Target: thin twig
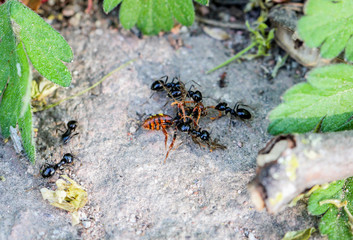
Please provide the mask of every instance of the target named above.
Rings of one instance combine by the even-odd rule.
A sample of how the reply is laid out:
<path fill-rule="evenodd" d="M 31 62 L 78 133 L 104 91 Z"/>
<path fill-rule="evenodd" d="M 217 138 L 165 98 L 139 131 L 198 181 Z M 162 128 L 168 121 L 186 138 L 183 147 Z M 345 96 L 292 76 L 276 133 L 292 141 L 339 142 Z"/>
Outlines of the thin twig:
<path fill-rule="evenodd" d="M 245 23 L 236 23 L 222 22 L 209 19 L 204 18 L 197 16 L 195 16 L 195 20 L 199 22 L 214 26 L 215 26 L 223 28 L 229 28 L 236 29 L 247 30 Z"/>

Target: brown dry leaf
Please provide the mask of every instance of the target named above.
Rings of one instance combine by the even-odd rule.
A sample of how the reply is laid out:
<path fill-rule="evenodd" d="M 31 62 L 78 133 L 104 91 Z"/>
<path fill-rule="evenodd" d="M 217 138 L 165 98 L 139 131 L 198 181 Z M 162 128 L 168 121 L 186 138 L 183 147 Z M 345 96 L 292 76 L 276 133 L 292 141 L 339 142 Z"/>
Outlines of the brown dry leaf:
<path fill-rule="evenodd" d="M 181 24 L 177 24 L 171 29 L 171 33 L 175 34 L 175 35 L 179 34 L 180 30 L 182 26 Z"/>
<path fill-rule="evenodd" d="M 168 40 L 171 46 L 176 50 L 177 50 L 182 47 L 184 46 L 184 44 L 181 38 L 182 37 L 177 36 L 173 37 L 174 36 L 170 35 L 168 36 Z"/>
<path fill-rule="evenodd" d="M 22 0 L 22 2 L 34 11 L 37 12 L 41 4 L 41 0 Z"/>
<path fill-rule="evenodd" d="M 203 27 L 204 32 L 211 37 L 218 40 L 226 40 L 230 39 L 230 37 L 228 33 L 222 29 L 218 28 L 214 28 L 206 27 L 207 26 Z"/>

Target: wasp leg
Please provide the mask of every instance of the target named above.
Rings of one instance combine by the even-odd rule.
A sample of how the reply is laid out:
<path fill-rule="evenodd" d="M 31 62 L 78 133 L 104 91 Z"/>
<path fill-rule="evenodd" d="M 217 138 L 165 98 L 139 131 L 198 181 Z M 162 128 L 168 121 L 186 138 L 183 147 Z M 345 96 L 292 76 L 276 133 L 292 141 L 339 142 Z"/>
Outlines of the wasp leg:
<path fill-rule="evenodd" d="M 165 137 L 165 149 L 167 149 L 167 146 L 168 134 L 164 126 L 162 126 L 162 130 Z"/>
<path fill-rule="evenodd" d="M 173 147 L 176 139 L 177 133 L 177 128 L 175 128 L 174 131 L 173 139 L 171 144 L 170 145 L 165 158 L 164 160 L 164 164 L 166 163 L 166 159 L 168 158 L 169 153 Z"/>

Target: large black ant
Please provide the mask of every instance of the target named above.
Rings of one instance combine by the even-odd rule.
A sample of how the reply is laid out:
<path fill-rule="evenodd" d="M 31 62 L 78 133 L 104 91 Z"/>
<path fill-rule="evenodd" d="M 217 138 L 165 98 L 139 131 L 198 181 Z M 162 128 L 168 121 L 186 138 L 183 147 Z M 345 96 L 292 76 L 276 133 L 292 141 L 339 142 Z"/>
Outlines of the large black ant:
<path fill-rule="evenodd" d="M 64 144 L 67 144 L 74 136 L 80 134 L 78 133 L 74 133 L 77 127 L 78 122 L 74 120 L 72 120 L 67 123 L 67 130 L 63 133 L 61 138 Z M 63 132 L 62 130 L 58 129 L 59 131 Z"/>
<path fill-rule="evenodd" d="M 219 111 L 219 116 L 215 118 L 212 119 L 214 119 L 218 118 L 222 116 L 222 112 L 226 112 L 225 113 L 226 116 L 229 112 L 231 116 L 237 117 L 243 120 L 251 119 L 252 115 L 251 114 L 247 109 L 243 108 L 242 108 L 240 103 L 236 103 L 233 108 L 231 108 L 227 106 L 228 104 L 224 102 L 222 102 L 213 107 L 212 107 Z"/>
<path fill-rule="evenodd" d="M 179 79 L 178 77 L 174 77 L 171 82 L 168 82 L 169 77 L 167 76 L 163 76 L 158 80 L 154 81 L 151 86 L 151 90 L 159 92 L 162 91 L 167 91 L 168 95 L 168 97 L 173 98 L 178 98 L 183 95 L 182 94 L 181 88 L 183 84 Z M 176 82 L 174 81 L 177 80 Z"/>
<path fill-rule="evenodd" d="M 68 164 L 72 164 L 74 159 L 73 155 L 69 153 L 66 153 L 63 157 L 59 163 L 53 165 L 51 164 L 46 166 L 41 172 L 42 177 L 47 178 L 51 177 L 55 174 L 56 170 L 62 167 L 63 165 Z"/>

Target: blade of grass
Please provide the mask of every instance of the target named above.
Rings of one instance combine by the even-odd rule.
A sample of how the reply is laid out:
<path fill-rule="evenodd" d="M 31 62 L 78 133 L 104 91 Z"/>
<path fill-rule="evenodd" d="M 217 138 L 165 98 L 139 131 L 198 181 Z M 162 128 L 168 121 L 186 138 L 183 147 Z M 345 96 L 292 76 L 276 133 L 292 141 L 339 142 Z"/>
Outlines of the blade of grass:
<path fill-rule="evenodd" d="M 253 43 L 241 51 L 231 58 L 227 60 L 221 64 L 214 68 L 206 72 L 206 74 L 212 73 L 213 72 L 227 65 L 233 61 L 240 57 L 254 47 L 256 44 L 254 41 Z"/>
<path fill-rule="evenodd" d="M 131 60 L 118 67 L 112 71 L 110 72 L 97 82 L 91 86 L 74 95 L 63 99 L 59 101 L 52 104 L 46 106 L 40 109 L 33 109 L 33 112 L 37 112 L 46 110 L 50 108 L 52 108 L 60 104 L 65 101 L 72 99 L 81 95 L 87 92 L 96 87 L 113 74 L 118 71 L 119 71 L 127 66 L 136 60 L 137 59 L 132 59 L 134 60 Z"/>

